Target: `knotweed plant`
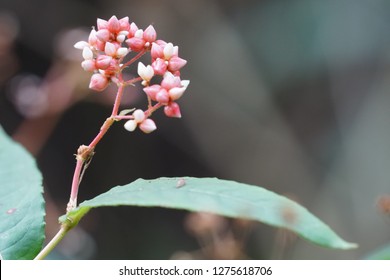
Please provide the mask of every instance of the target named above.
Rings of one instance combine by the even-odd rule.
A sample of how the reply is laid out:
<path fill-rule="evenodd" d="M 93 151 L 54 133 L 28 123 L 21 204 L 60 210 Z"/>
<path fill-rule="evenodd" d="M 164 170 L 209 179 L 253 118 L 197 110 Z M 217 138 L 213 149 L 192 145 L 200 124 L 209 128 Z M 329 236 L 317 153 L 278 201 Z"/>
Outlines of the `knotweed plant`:
<path fill-rule="evenodd" d="M 86 71 L 91 73 L 89 88 L 94 91 L 100 92 L 105 90 L 112 83 L 117 89 L 111 115 L 106 119 L 96 137 L 87 145 L 82 145 L 78 148 L 76 156 L 76 165 L 71 186 L 70 197 L 66 209 L 67 214 L 76 208 L 79 186 L 84 173 L 94 155 L 96 147 L 112 125 L 116 122 L 123 121 L 125 130 L 132 132 L 138 128 L 145 133 L 150 133 L 158 128 L 151 117 L 153 113 L 162 107 L 165 115 L 172 118 L 181 118 L 180 108 L 177 101 L 184 93 L 191 81 L 180 79 L 180 69 L 188 62 L 179 56 L 179 47 L 170 42 L 158 38 L 156 30 L 151 24 L 144 30 L 138 27 L 134 22 L 130 22 L 128 16 L 120 19 L 113 15 L 109 20 L 97 18 L 97 28 L 93 27 L 87 41 L 79 41 L 73 46 L 82 52 L 82 58 L 81 67 Z M 134 85 L 140 82 L 146 99 L 145 108 L 135 108 L 120 110 L 121 100 L 126 88 Z M 69 227 L 63 227 L 55 238 L 47 245 L 48 253 L 55 244 L 63 238 Z M 137 62 L 137 76 L 126 81 L 124 71 Z M 146 65 L 140 60 L 145 54 L 149 54 L 149 63 Z M 47 252 L 43 250 L 40 255 L 45 256 Z"/>
<path fill-rule="evenodd" d="M 96 29 L 92 28 L 87 40 L 77 42 L 74 47 L 81 51 L 82 57 L 81 67 L 86 71 L 91 73 L 89 88 L 95 91 L 103 91 L 110 85 L 116 88 L 116 95 L 111 114 L 104 122 L 97 134 L 88 145 L 81 145 L 76 152 L 76 164 L 70 190 L 70 197 L 66 209 L 66 214 L 59 218 L 60 229 L 50 242 L 42 249 L 44 238 L 45 212 L 42 183 L 42 178 L 33 158 L 0 129 L 0 175 L 7 174 L 0 177 L 0 198 L 8 198 L 0 200 L 0 258 L 9 259 L 44 259 L 73 227 L 93 208 L 111 206 L 129 206 L 162 207 L 187 210 L 195 212 L 206 212 L 229 217 L 256 220 L 280 228 L 289 230 L 310 241 L 326 247 L 338 249 L 347 249 L 356 248 L 355 244 L 344 241 L 325 224 L 303 207 L 292 200 L 261 187 L 214 178 L 199 178 L 187 177 L 173 178 L 139 179 L 126 185 L 115 187 L 94 198 L 78 203 L 77 199 L 80 182 L 95 153 L 97 145 L 114 123 L 121 122 L 126 130 L 131 132 L 138 129 L 145 133 L 151 133 L 158 127 L 152 117 L 153 113 L 162 108 L 167 117 L 180 118 L 181 114 L 178 101 L 187 89 L 190 81 L 181 79 L 181 69 L 188 62 L 179 56 L 179 48 L 172 43 L 159 39 L 153 26 L 149 26 L 144 30 L 139 28 L 126 17 L 119 19 L 113 15 L 109 20 L 98 19 Z M 134 85 L 140 83 L 145 99 L 144 108 L 121 108 L 121 101 L 127 87 Z M 132 68 L 137 69 L 137 75 L 127 79 Z"/>
<path fill-rule="evenodd" d="M 134 22 L 130 23 L 128 16 L 120 19 L 113 15 L 108 21 L 101 19 L 97 19 L 97 31 L 94 27 L 89 34 L 88 41 L 80 41 L 75 44 L 75 48 L 80 49 L 84 60 L 81 65 L 84 70 L 92 73 L 89 88 L 96 91 L 103 91 L 111 83 L 118 88 L 111 116 L 107 118 L 97 135 L 88 146 L 83 145 L 78 149 L 76 159 L 77 161 L 72 184 L 70 199 L 67 208 L 67 212 L 77 207 L 77 195 L 82 171 L 86 168 L 94 153 L 96 146 L 113 123 L 117 121 L 125 121 L 124 128 L 129 131 L 133 131 L 138 128 L 145 133 L 150 133 L 157 128 L 155 122 L 150 118 L 157 109 L 163 108 L 166 117 L 181 118 L 180 108 L 176 101 L 182 96 L 189 84 L 189 80 L 182 80 L 180 76 L 180 70 L 188 62 L 179 56 L 179 48 L 171 43 L 157 38 L 157 33 L 153 26 L 149 25 L 145 30 L 138 28 Z M 137 82 L 141 83 L 147 102 L 146 109 L 138 108 L 119 111 L 122 96 L 126 87 L 132 86 Z M 138 62 L 137 72 L 138 76 L 129 80 L 124 79 L 123 71 L 147 53 L 151 54 L 149 64 Z"/>

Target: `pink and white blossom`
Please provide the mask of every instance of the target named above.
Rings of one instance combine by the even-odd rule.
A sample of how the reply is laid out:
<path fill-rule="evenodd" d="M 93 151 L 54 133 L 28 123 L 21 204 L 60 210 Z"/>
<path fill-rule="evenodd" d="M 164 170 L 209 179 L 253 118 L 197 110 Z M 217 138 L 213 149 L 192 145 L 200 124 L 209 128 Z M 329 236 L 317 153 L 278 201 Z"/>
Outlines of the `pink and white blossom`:
<path fill-rule="evenodd" d="M 150 133 L 157 129 L 155 122 L 151 119 L 145 119 L 144 121 L 139 124 L 139 128 L 145 133 Z"/>
<path fill-rule="evenodd" d="M 90 81 L 89 88 L 98 91 L 102 91 L 108 86 L 109 82 L 109 81 L 106 76 L 99 73 L 94 73 L 96 74 L 93 74 Z"/>
<path fill-rule="evenodd" d="M 171 102 L 166 106 L 164 108 L 164 112 L 166 116 L 176 118 L 181 118 L 181 114 L 179 105 L 175 102 Z"/>
<path fill-rule="evenodd" d="M 149 65 L 145 66 L 142 62 L 139 62 L 138 67 L 138 71 L 137 69 L 138 74 L 145 82 L 149 82 L 154 75 L 154 71 L 151 65 Z"/>
<path fill-rule="evenodd" d="M 111 82 L 120 87 L 124 87 L 142 79 L 141 84 L 148 98 L 148 108 L 144 110 L 138 109 L 128 116 L 120 117 L 127 120 L 124 126 L 127 131 L 134 131 L 137 127 L 146 134 L 156 130 L 156 124 L 150 117 L 155 110 L 163 107 L 165 115 L 169 117 L 180 118 L 181 114 L 177 100 L 181 98 L 189 85 L 189 80 L 181 80 L 180 71 L 188 62 L 179 56 L 179 48 L 172 43 L 159 39 L 155 28 L 151 25 L 142 30 L 134 22 L 130 22 L 128 16 L 120 19 L 113 15 L 109 20 L 97 19 L 97 29 L 92 28 L 87 41 L 80 41 L 75 44 L 75 48 L 81 50 L 83 59 L 81 66 L 85 71 L 93 73 L 90 80 L 89 88 L 96 91 L 103 91 Z M 135 78 L 129 81 L 123 79 L 122 71 L 147 52 L 150 52 L 150 63 L 138 62 L 137 71 L 139 78 Z M 129 54 L 134 57 L 125 59 Z M 153 79 L 156 75 L 161 77 Z"/>

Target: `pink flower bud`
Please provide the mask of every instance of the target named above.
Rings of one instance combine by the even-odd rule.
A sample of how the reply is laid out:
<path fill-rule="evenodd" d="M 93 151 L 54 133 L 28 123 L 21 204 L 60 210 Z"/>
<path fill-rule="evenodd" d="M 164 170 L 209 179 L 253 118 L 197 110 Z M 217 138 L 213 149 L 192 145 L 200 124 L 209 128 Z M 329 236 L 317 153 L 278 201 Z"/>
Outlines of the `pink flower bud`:
<path fill-rule="evenodd" d="M 135 34 L 135 33 L 138 29 L 137 25 L 133 22 L 130 24 L 129 33 L 129 37 L 133 37 Z"/>
<path fill-rule="evenodd" d="M 104 51 L 105 46 L 105 42 L 98 40 L 97 39 L 95 47 L 99 50 L 102 51 Z"/>
<path fill-rule="evenodd" d="M 116 49 L 115 45 L 109 42 L 107 42 L 105 46 L 104 52 L 106 53 L 104 54 L 114 57 L 116 54 L 117 49 Z"/>
<path fill-rule="evenodd" d="M 171 102 L 170 104 L 164 107 L 164 112 L 166 116 L 171 117 L 177 118 L 181 118 L 181 114 L 179 105 L 175 102 Z"/>
<path fill-rule="evenodd" d="M 175 72 L 182 68 L 187 62 L 187 61 L 177 56 L 173 56 L 169 61 L 168 68 L 171 72 Z"/>
<path fill-rule="evenodd" d="M 157 85 L 153 85 L 146 87 L 143 88 L 144 92 L 154 101 L 156 101 L 156 94 L 161 90 L 161 86 L 156 84 Z"/>
<path fill-rule="evenodd" d="M 170 89 L 174 87 L 180 87 L 181 85 L 180 77 L 175 76 L 171 73 L 170 72 L 166 72 L 166 73 L 164 76 L 164 78 L 161 83 L 161 86 L 169 90 Z"/>
<path fill-rule="evenodd" d="M 181 75 L 180 71 L 177 71 L 173 72 L 169 72 L 171 73 L 175 76 L 180 77 L 180 73 Z"/>
<path fill-rule="evenodd" d="M 151 51 L 151 55 L 152 59 L 163 58 L 163 47 L 162 47 L 156 43 L 152 43 Z"/>
<path fill-rule="evenodd" d="M 135 37 L 133 37 L 131 38 L 126 40 L 126 42 L 131 50 L 136 52 L 140 51 L 144 48 L 145 42 L 143 39 Z"/>
<path fill-rule="evenodd" d="M 151 25 L 149 25 L 145 30 L 143 33 L 143 39 L 148 42 L 154 42 L 156 39 L 157 35 L 155 30 L 153 26 Z"/>
<path fill-rule="evenodd" d="M 120 23 L 116 16 L 112 16 L 108 21 L 108 25 L 107 29 L 112 33 L 118 33 L 120 30 Z"/>
<path fill-rule="evenodd" d="M 164 48 L 167 44 L 168 43 L 163 40 L 156 40 L 155 43 L 164 49 Z"/>
<path fill-rule="evenodd" d="M 105 70 L 106 69 L 109 67 L 112 60 L 112 57 L 107 55 L 99 55 L 96 60 L 96 67 L 99 69 Z"/>
<path fill-rule="evenodd" d="M 109 81 L 106 76 L 103 75 L 99 73 L 94 73 L 96 74 L 93 74 L 90 81 L 89 88 L 98 91 L 102 91 L 108 86 L 109 82 Z"/>
<path fill-rule="evenodd" d="M 151 119 L 145 119 L 141 124 L 140 122 L 139 128 L 145 133 L 151 133 L 152 131 L 156 130 L 157 127 L 156 126 L 153 120 Z"/>
<path fill-rule="evenodd" d="M 109 76 L 111 76 L 118 72 L 119 68 L 119 64 L 118 60 L 114 59 L 112 59 L 110 63 L 109 67 L 104 70 L 106 75 Z"/>
<path fill-rule="evenodd" d="M 81 64 L 82 68 L 86 71 L 89 72 L 93 72 L 97 69 L 96 68 L 94 60 L 84 60 Z"/>
<path fill-rule="evenodd" d="M 120 19 L 119 18 L 120 30 L 123 31 L 129 31 L 130 27 L 129 18 L 127 15 L 126 17 L 124 17 Z"/>
<path fill-rule="evenodd" d="M 156 95 L 156 101 L 160 103 L 165 105 L 166 104 L 170 101 L 170 95 L 168 93 L 166 89 L 162 88 Z"/>
<path fill-rule="evenodd" d="M 167 66 L 166 61 L 160 58 L 158 58 L 152 63 L 152 67 L 153 69 L 155 74 L 158 75 L 164 75 L 167 70 Z"/>
<path fill-rule="evenodd" d="M 110 37 L 110 33 L 109 30 L 105 29 L 101 29 L 97 31 L 96 34 L 97 39 L 103 42 L 107 42 L 108 41 Z"/>
<path fill-rule="evenodd" d="M 108 22 L 105 20 L 98 18 L 97 20 L 97 24 L 98 30 L 105 29 L 107 29 L 108 25 Z"/>

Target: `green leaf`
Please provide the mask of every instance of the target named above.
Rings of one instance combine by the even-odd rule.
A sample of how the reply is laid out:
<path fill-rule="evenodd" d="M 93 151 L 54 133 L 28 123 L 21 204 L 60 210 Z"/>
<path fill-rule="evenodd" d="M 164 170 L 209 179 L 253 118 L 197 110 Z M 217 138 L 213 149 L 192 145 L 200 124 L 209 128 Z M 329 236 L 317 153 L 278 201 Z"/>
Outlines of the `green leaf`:
<path fill-rule="evenodd" d="M 390 244 L 387 244 L 383 246 L 368 254 L 364 259 L 371 260 L 390 260 Z"/>
<path fill-rule="evenodd" d="M 341 249 L 348 249 L 355 248 L 356 244 L 348 243 L 342 239 L 325 224 L 313 215 L 306 209 L 295 202 L 277 194 L 260 187 L 213 178 L 190 178 L 161 178 L 153 180 L 147 180 L 139 179 L 127 185 L 116 187 L 90 200 L 85 201 L 76 209 L 68 214 L 68 218 L 77 222 L 91 208 L 106 206 L 118 206 L 122 205 L 152 207 L 161 207 L 209 212 L 229 217 L 252 219 L 274 226 L 289 229 L 306 239 L 317 244 L 327 247 Z"/>
<path fill-rule="evenodd" d="M 3 259 L 33 259 L 41 249 L 44 238 L 44 218 L 45 214 L 43 197 L 42 178 L 40 173 L 32 156 L 20 145 L 11 140 L 0 126 L 0 254 Z"/>
<path fill-rule="evenodd" d="M 125 109 L 121 111 L 120 110 L 119 116 L 124 116 L 136 110 L 134 109 L 136 108 L 131 108 L 133 109 Z"/>

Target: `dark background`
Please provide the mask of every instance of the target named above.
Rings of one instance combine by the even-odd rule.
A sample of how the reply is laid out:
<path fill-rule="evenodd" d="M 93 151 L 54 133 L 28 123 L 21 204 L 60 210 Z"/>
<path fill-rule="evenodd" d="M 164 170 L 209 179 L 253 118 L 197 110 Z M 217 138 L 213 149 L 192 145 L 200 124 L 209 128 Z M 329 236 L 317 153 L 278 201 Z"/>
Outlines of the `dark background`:
<path fill-rule="evenodd" d="M 149 135 L 138 132 L 128 133 L 120 123 L 115 125 L 100 144 L 81 186 L 80 201 L 90 198 L 114 186 L 127 183 L 139 178 L 154 178 L 162 176 L 207 176 L 224 178 L 262 186 L 295 199 L 327 223 L 346 240 L 359 243 L 359 249 L 345 252 L 324 249 L 298 239 L 292 241 L 278 231 L 259 224 L 253 224 L 243 246 L 244 258 L 337 259 L 359 259 L 372 250 L 388 242 L 390 234 L 390 219 L 377 204 L 379 197 L 390 193 L 390 75 L 390 2 L 384 0 L 276 1 L 210 1 L 202 0 L 138 1 L 0 0 L 0 124 L 35 155 L 43 175 L 48 203 L 48 237 L 57 231 L 56 218 L 65 210 L 75 162 L 74 155 L 79 145 L 90 143 L 110 111 L 114 95 L 110 89 L 102 93 L 88 92 L 88 74 L 80 70 L 81 54 L 72 48 L 75 42 L 86 38 L 97 17 L 108 19 L 113 15 L 128 16 L 142 29 L 153 23 L 159 37 L 180 46 L 180 56 L 189 61 L 182 71 L 182 77 L 192 82 L 180 102 L 183 117 L 179 120 L 166 118 L 159 112 L 154 118 L 159 129 Z M 190 255 L 205 246 L 185 225 L 189 213 L 174 210 L 120 207 L 95 210 L 86 217 L 52 257 L 57 258 L 130 259 L 165 259 L 179 256 L 210 258 L 208 254 Z M 137 88 L 129 90 L 126 102 L 129 108 L 145 106 Z"/>

